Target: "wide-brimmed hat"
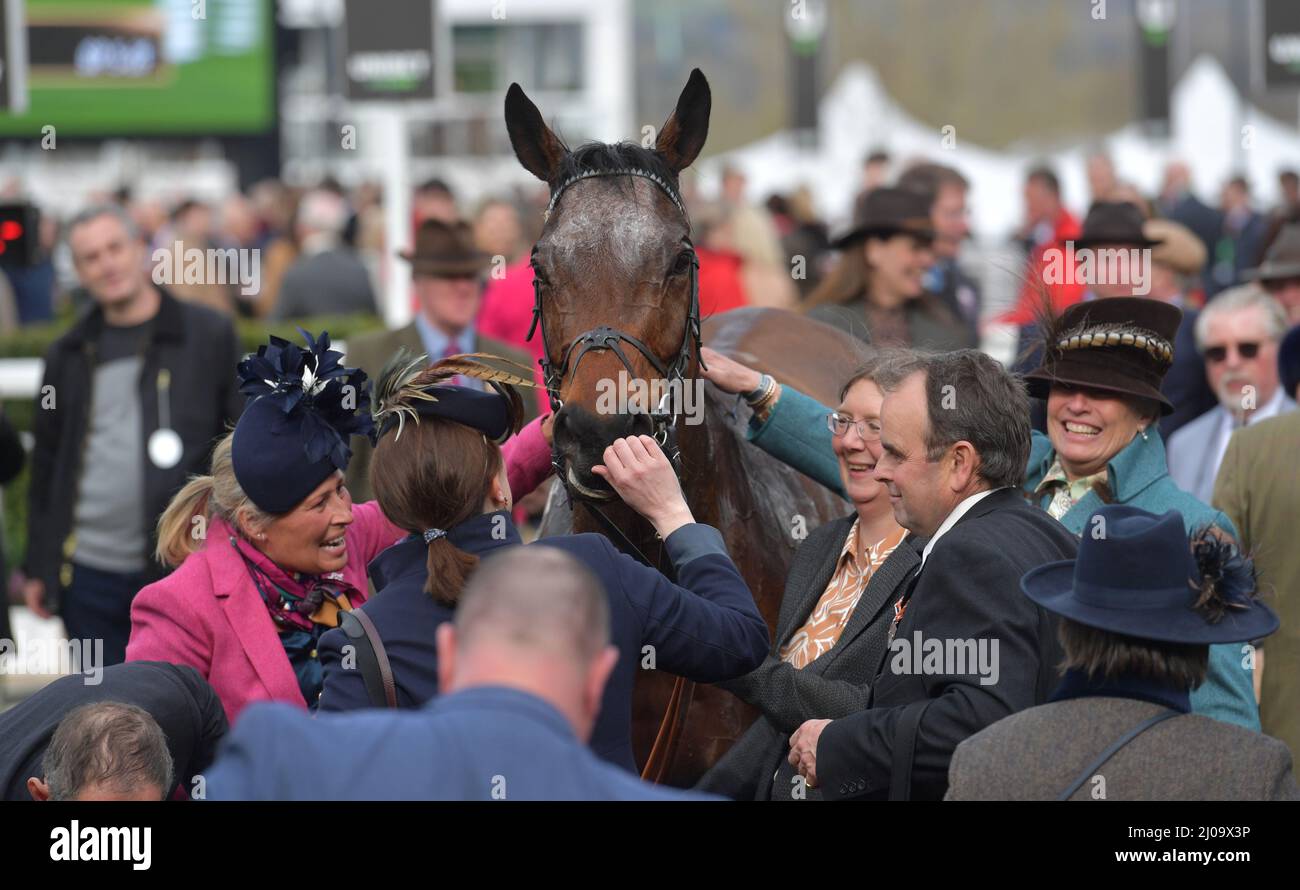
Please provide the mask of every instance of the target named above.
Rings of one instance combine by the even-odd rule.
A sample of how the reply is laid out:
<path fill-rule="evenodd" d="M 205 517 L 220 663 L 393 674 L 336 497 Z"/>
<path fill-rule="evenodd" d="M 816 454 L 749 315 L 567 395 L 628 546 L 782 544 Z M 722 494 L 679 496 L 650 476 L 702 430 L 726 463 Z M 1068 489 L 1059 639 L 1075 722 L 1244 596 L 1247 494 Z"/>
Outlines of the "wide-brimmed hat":
<path fill-rule="evenodd" d="M 930 215 L 930 200 L 924 195 L 914 190 L 894 187 L 880 187 L 869 192 L 858 207 L 854 224 L 851 228 L 834 239 L 831 243 L 832 249 L 841 250 L 868 237 L 890 237 L 900 234 L 909 234 L 928 243 L 934 239 L 935 234 Z"/>
<path fill-rule="evenodd" d="M 1102 245 L 1129 246 L 1141 248 L 1154 246 L 1162 242 L 1147 236 L 1144 232 L 1145 219 L 1140 209 L 1132 203 L 1099 201 L 1092 204 L 1085 218 L 1080 236 L 1073 241 L 1075 249 Z"/>
<path fill-rule="evenodd" d="M 1260 266 L 1247 272 L 1245 277 L 1261 281 L 1300 277 L 1300 223 L 1293 223 L 1283 226 L 1268 249 Z"/>
<path fill-rule="evenodd" d="M 1171 510 L 1159 516 L 1129 505 L 1102 506 L 1088 519 L 1076 559 L 1050 563 L 1031 570 L 1021 580 L 1021 590 L 1042 608 L 1082 625 L 1125 636 L 1161 642 L 1192 645 L 1252 641 L 1275 632 L 1280 622 L 1274 611 L 1254 599 L 1254 571 L 1231 540 L 1212 531 L 1198 533 L 1189 540 L 1181 513 Z M 1217 620 L 1195 606 L 1209 584 L 1215 586 L 1214 596 L 1224 606 Z"/>
<path fill-rule="evenodd" d="M 328 332 L 315 338 L 300 329 L 307 343 L 306 349 L 275 336 L 237 366 L 240 392 L 250 398 L 234 429 L 232 444 L 232 466 L 240 487 L 259 509 L 270 514 L 288 513 L 334 472 L 346 470 L 351 456 L 350 437 L 369 435 L 373 423 L 370 414 L 370 383 L 362 370 L 341 365 L 342 353 L 331 349 Z"/>
<path fill-rule="evenodd" d="M 1207 260 L 1207 251 L 1203 242 L 1186 226 L 1169 219 L 1151 219 L 1144 223 L 1142 228 L 1144 236 L 1159 243 L 1152 250 L 1152 262 L 1161 264 L 1180 274 L 1190 276 L 1200 275 Z"/>
<path fill-rule="evenodd" d="M 1063 384 L 1131 395 L 1160 403 L 1162 414 L 1171 414 L 1174 406 L 1160 391 L 1161 383 L 1173 360 L 1173 344 L 1182 316 L 1180 308 L 1162 301 L 1132 297 L 1114 297 L 1074 304 L 1054 319 L 1042 334 L 1042 365 L 1024 376 L 1030 396 L 1046 399 L 1053 384 Z"/>
<path fill-rule="evenodd" d="M 412 264 L 414 273 L 439 277 L 475 277 L 491 263 L 491 257 L 476 247 L 470 226 L 465 222 L 448 223 L 440 220 L 430 219 L 423 221 L 417 230 L 414 250 L 398 251 L 398 256 Z"/>

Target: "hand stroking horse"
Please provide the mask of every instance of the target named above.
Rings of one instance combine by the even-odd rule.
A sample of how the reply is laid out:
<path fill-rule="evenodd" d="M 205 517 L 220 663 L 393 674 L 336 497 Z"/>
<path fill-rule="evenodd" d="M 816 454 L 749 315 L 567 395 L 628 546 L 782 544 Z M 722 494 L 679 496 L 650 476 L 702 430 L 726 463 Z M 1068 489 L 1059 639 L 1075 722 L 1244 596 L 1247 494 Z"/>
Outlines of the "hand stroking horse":
<path fill-rule="evenodd" d="M 829 403 L 861 357 L 861 347 L 853 338 L 824 324 L 781 310 L 743 309 L 701 320 L 689 216 L 679 191 L 678 175 L 696 159 L 706 142 L 711 101 L 708 83 L 696 68 L 651 149 L 636 143 L 587 143 L 570 152 L 518 85 L 512 83 L 505 100 L 506 125 L 519 162 L 551 188 L 545 224 L 533 252 L 536 294 L 534 328 L 546 347 L 542 367 L 554 412 L 554 462 L 565 496 L 551 498 L 542 533 L 565 530 L 605 532 L 620 549 L 659 567 L 667 562 L 650 526 L 624 506 L 593 469 L 612 440 L 635 433 L 653 435 L 676 462 L 683 490 L 696 518 L 720 529 L 770 628 L 774 627 L 792 552 L 806 531 L 849 510 L 844 501 L 744 442 L 748 408 L 707 384 L 702 415 L 683 416 L 691 400 L 673 397 L 649 405 L 627 398 L 612 412 L 605 396 L 612 381 L 638 381 L 655 393 L 680 394 L 683 386 L 697 386 L 700 340 Z M 646 669 L 637 688 L 632 739 L 647 778 L 676 785 L 692 785 L 746 728 L 755 712 L 732 694 Z"/>

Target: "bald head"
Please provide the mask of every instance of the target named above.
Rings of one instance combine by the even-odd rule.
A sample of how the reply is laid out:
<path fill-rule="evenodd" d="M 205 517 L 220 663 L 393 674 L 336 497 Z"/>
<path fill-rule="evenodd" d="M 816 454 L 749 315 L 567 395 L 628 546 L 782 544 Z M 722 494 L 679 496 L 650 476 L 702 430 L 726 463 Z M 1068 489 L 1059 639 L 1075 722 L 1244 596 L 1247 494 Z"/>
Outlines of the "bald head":
<path fill-rule="evenodd" d="M 454 623 L 462 657 L 468 657 L 478 645 L 488 642 L 530 654 L 571 659 L 576 666 L 586 666 L 609 642 L 609 608 L 600 582 L 590 571 L 562 550 L 544 546 L 521 546 L 508 549 L 484 561 L 474 573 L 463 592 Z"/>
<path fill-rule="evenodd" d="M 604 688 L 620 653 L 610 643 L 610 614 L 605 592 L 596 576 L 561 549 L 541 545 L 506 548 L 478 565 L 463 591 L 454 621 L 437 628 L 439 687 L 444 694 L 482 686 L 502 686 L 529 693 L 548 702 L 564 715 L 580 739 L 588 740 L 601 706 Z"/>

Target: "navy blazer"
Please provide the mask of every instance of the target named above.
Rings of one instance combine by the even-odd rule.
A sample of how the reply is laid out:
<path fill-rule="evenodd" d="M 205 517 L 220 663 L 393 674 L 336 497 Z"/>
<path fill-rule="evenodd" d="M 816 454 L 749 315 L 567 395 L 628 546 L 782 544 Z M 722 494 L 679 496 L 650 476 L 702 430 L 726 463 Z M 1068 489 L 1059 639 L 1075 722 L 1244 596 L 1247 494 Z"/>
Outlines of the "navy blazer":
<path fill-rule="evenodd" d="M 690 523 L 670 535 L 664 542 L 680 583 L 674 584 L 657 571 L 618 551 L 603 535 L 589 533 L 545 538 L 527 546 L 552 546 L 569 553 L 599 577 L 610 604 L 611 640 L 621 654 L 606 687 L 599 716 L 590 743 L 594 753 L 631 771 L 636 769 L 630 738 L 632 689 L 643 661 L 656 669 L 706 683 L 735 678 L 755 669 L 764 659 L 769 643 L 768 630 L 743 579 L 727 553 L 721 535 L 711 526 Z M 399 707 L 416 708 L 438 695 L 435 628 L 453 615 L 424 592 L 427 549 L 422 539 L 412 536 L 381 553 L 368 567 L 378 593 L 361 607 L 377 628 L 392 667 Z M 350 662 L 345 669 L 341 655 L 348 638 L 340 628 L 323 635 L 318 648 L 324 678 L 319 710 L 337 711 L 371 707 L 361 672 Z M 523 543 L 508 512 L 485 513 L 448 531 L 449 540 L 464 551 L 486 558 L 496 549 Z"/>
<path fill-rule="evenodd" d="M 650 785 L 597 757 L 579 741 L 569 723 L 553 705 L 529 693 L 498 685 L 462 690 L 436 699 L 417 711 L 370 710 L 344 714 L 320 714 L 316 718 L 283 703 L 256 703 L 245 709 L 208 776 L 208 800 L 705 800 L 707 796 Z"/>
<path fill-rule="evenodd" d="M 174 783 L 188 796 L 198 788 L 194 780 L 211 764 L 219 742 L 228 729 L 226 714 L 215 691 L 195 668 L 156 661 L 134 661 L 107 666 L 99 676 L 75 674 L 57 679 L 0 715 L 0 799 L 7 801 L 32 800 L 25 786 L 28 777 L 44 778 L 43 757 L 60 723 L 72 710 L 87 704 L 113 701 L 138 706 L 153 716 L 166 737 L 174 769 Z"/>

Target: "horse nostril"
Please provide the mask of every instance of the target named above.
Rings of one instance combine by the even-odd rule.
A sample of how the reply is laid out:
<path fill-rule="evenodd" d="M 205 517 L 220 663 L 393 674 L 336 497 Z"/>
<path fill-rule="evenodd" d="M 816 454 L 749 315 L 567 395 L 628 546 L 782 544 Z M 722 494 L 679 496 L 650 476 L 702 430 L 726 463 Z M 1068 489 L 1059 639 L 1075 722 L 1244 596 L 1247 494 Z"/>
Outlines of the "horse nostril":
<path fill-rule="evenodd" d="M 632 413 L 627 415 L 626 430 L 625 436 L 653 435 L 654 426 L 652 418 L 648 415 L 643 413 Z"/>

